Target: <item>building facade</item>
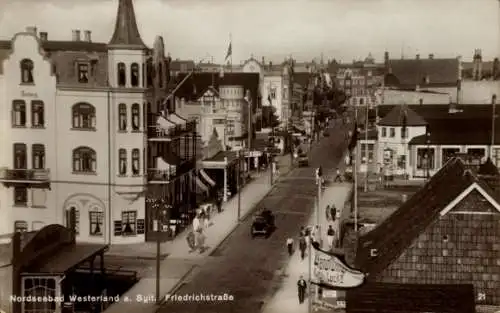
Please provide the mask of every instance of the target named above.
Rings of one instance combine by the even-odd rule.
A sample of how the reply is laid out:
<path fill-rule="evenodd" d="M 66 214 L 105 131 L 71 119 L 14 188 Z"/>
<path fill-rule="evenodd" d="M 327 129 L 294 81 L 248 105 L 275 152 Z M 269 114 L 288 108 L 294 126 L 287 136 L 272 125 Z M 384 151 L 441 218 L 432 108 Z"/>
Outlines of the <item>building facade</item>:
<path fill-rule="evenodd" d="M 152 100 L 152 68 L 157 67 L 159 86 L 166 87 L 168 78 L 168 60 L 163 53 L 154 65 L 151 51 L 143 42 L 138 31 L 132 1 L 119 0 L 115 30 L 109 43 L 94 43 L 90 31 L 85 31 L 83 39 L 79 30 L 73 31 L 71 41 L 50 41 L 46 32 L 38 33 L 33 26 L 16 35 L 9 41 L 1 42 L 0 47 L 7 52 L 7 57 L 1 61 L 0 87 L 3 91 L 1 101 L 2 116 L 9 117 L 1 121 L 2 137 L 1 174 L 0 201 L 5 218 L 0 223 L 1 233 L 36 230 L 48 224 L 68 224 L 68 211 L 75 207 L 77 214 L 78 240 L 86 242 L 128 243 L 145 241 L 146 217 L 147 162 L 147 112 L 159 112 L 159 105 Z"/>

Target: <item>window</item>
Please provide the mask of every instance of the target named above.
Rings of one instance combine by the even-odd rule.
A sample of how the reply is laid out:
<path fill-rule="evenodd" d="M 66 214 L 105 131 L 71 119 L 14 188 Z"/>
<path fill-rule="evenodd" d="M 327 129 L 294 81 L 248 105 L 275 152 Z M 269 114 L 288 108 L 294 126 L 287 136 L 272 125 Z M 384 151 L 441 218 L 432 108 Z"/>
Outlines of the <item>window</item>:
<path fill-rule="evenodd" d="M 119 175 L 121 175 L 122 176 L 127 174 L 127 153 L 125 149 L 119 149 L 119 163 L 118 161 L 119 167 Z"/>
<path fill-rule="evenodd" d="M 383 137 L 387 137 L 387 131 L 386 127 L 384 127 L 382 128 L 382 132 L 381 136 Z"/>
<path fill-rule="evenodd" d="M 96 173 L 96 152 L 92 149 L 88 147 L 79 147 L 73 150 L 73 172 L 78 173 Z"/>
<path fill-rule="evenodd" d="M 72 123 L 74 129 L 82 129 L 91 130 L 95 129 L 96 121 L 96 112 L 94 106 L 87 103 L 78 103 L 73 106 L 72 110 L 73 120 L 73 125 Z"/>
<path fill-rule="evenodd" d="M 22 143 L 14 143 L 13 147 L 14 157 L 14 169 L 27 169 L 27 148 L 26 144 Z"/>
<path fill-rule="evenodd" d="M 132 104 L 131 114 L 132 120 L 132 129 L 135 131 L 139 130 L 140 126 L 140 107 L 138 103 L 133 103 L 135 104 Z"/>
<path fill-rule="evenodd" d="M 123 87 L 126 85 L 126 69 L 125 64 L 120 62 L 117 66 L 117 72 L 118 86 Z"/>
<path fill-rule="evenodd" d="M 366 164 L 366 162 L 371 163 L 373 162 L 374 154 L 374 144 L 368 144 L 362 143 L 360 147 L 361 149 L 361 156 L 362 156 L 361 160 L 363 164 Z"/>
<path fill-rule="evenodd" d="M 364 105 L 364 100 L 365 99 L 361 98 L 359 100 L 359 105 Z"/>
<path fill-rule="evenodd" d="M 15 221 L 14 224 L 14 231 L 17 232 L 21 232 L 21 233 L 29 231 L 28 230 L 28 223 L 25 221 Z"/>
<path fill-rule="evenodd" d="M 271 87 L 270 92 L 271 97 L 272 99 L 276 99 L 276 87 Z"/>
<path fill-rule="evenodd" d="M 146 67 L 146 73 L 147 87 L 152 87 L 153 85 L 153 67 L 152 60 L 151 58 L 147 60 Z"/>
<path fill-rule="evenodd" d="M 443 148 L 442 151 L 442 164 L 444 165 L 449 159 L 453 157 L 458 153 L 460 152 L 460 149 L 458 148 Z"/>
<path fill-rule="evenodd" d="M 70 223 L 71 217 L 70 219 L 71 213 L 71 212 L 74 208 L 75 212 L 75 232 L 78 236 L 79 232 L 80 220 L 80 211 L 75 207 L 70 207 L 66 212 L 65 220 L 66 222 L 66 227 L 69 228 L 71 227 Z"/>
<path fill-rule="evenodd" d="M 44 169 L 45 167 L 45 148 L 43 144 L 33 144 L 32 147 L 32 168 L 35 169 Z"/>
<path fill-rule="evenodd" d="M 132 174 L 135 175 L 139 175 L 140 173 L 140 153 L 139 149 L 133 149 L 132 152 Z"/>
<path fill-rule="evenodd" d="M 476 159 L 480 159 L 486 156 L 486 152 L 484 148 L 470 148 L 468 149 L 467 150 L 467 154 L 474 157 Z"/>
<path fill-rule="evenodd" d="M 31 102 L 31 115 L 32 119 L 31 121 L 32 127 L 43 127 L 44 125 L 44 105 L 43 101 L 38 100 L 34 100 L 32 101 Z"/>
<path fill-rule="evenodd" d="M 103 234 L 104 218 L 104 213 L 100 211 L 90 211 L 89 214 L 89 223 L 90 227 L 89 234 L 92 236 L 102 236 Z"/>
<path fill-rule="evenodd" d="M 24 101 L 22 100 L 15 100 L 13 101 L 12 114 L 12 125 L 15 127 L 25 127 L 26 125 L 26 105 Z"/>
<path fill-rule="evenodd" d="M 34 66 L 33 61 L 32 61 L 28 59 L 24 59 L 20 62 L 21 74 L 21 83 L 26 84 L 32 84 L 34 83 L 34 79 L 33 72 Z"/>
<path fill-rule="evenodd" d="M 390 137 L 393 138 L 395 137 L 395 128 L 390 128 Z"/>
<path fill-rule="evenodd" d="M 434 167 L 434 148 L 418 148 L 417 151 L 417 169 L 433 169 Z"/>
<path fill-rule="evenodd" d="M 408 138 L 408 128 L 406 127 L 402 127 L 401 130 L 401 138 L 404 139 Z"/>
<path fill-rule="evenodd" d="M 81 83 L 88 83 L 89 79 L 89 64 L 87 63 L 80 63 L 77 65 L 78 71 L 78 82 Z"/>
<path fill-rule="evenodd" d="M 14 187 L 14 205 L 17 206 L 23 206 L 23 207 L 27 206 L 27 200 L 28 196 L 27 189 L 26 187 Z"/>
<path fill-rule="evenodd" d="M 125 104 L 124 103 L 120 103 L 118 107 L 119 125 L 119 130 L 121 131 L 125 131 L 127 128 L 127 108 Z"/>
<path fill-rule="evenodd" d="M 131 66 L 131 86 L 134 87 L 138 87 L 139 85 L 139 65 L 136 63 L 132 63 Z"/>
<path fill-rule="evenodd" d="M 406 155 L 400 155 L 398 158 L 397 162 L 398 166 L 398 168 L 403 169 L 407 168 L 406 167 Z"/>
<path fill-rule="evenodd" d="M 137 211 L 125 211 L 123 212 L 122 213 L 122 235 L 127 236 L 137 235 L 136 234 Z"/>

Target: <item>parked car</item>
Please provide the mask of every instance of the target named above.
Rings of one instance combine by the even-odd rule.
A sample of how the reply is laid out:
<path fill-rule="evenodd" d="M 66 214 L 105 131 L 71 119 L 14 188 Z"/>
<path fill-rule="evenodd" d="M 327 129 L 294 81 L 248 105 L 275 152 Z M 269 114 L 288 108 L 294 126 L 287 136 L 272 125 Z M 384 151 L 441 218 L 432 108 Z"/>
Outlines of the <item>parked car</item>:
<path fill-rule="evenodd" d="M 264 210 L 259 214 L 255 216 L 251 228 L 251 237 L 253 238 L 259 235 L 264 235 L 267 239 L 275 229 L 275 220 L 274 216 L 270 210 Z"/>

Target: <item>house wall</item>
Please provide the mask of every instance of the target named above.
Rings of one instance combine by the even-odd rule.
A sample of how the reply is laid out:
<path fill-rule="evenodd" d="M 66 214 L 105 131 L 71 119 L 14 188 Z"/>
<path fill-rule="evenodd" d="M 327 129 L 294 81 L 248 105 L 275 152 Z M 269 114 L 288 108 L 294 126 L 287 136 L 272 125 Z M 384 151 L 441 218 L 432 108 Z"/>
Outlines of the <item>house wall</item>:
<path fill-rule="evenodd" d="M 262 94 L 262 102 L 263 106 L 269 106 L 268 95 L 269 97 L 271 89 L 275 89 L 276 91 L 275 93 L 276 97 L 271 99 L 272 106 L 276 108 L 276 114 L 280 121 L 282 118 L 283 111 L 282 104 L 282 99 L 283 93 L 282 95 L 283 85 L 283 79 L 281 75 L 277 76 L 266 75 L 264 78 Z"/>
<path fill-rule="evenodd" d="M 10 301 L 10 297 L 12 294 L 12 266 L 7 264 L 11 262 L 1 257 L 0 262 L 0 311 L 7 313 L 12 313 L 12 302 Z"/>
<path fill-rule="evenodd" d="M 376 281 L 391 283 L 444 284 L 474 284 L 477 304 L 500 305 L 500 213 L 475 190 L 465 198 L 450 212 L 432 223 L 388 268 L 375 278 Z M 455 212 L 471 212 L 467 214 L 454 213 Z"/>
<path fill-rule="evenodd" d="M 425 134 L 426 130 L 425 126 L 407 127 L 408 135 L 406 139 L 401 137 L 402 127 L 383 126 L 378 125 L 377 128 L 378 135 L 377 154 L 377 159 L 381 166 L 387 166 L 388 168 L 392 168 L 391 172 L 396 175 L 411 174 L 411 166 L 412 162 L 410 150 L 408 143 L 412 138 L 423 135 Z M 406 156 L 406 167 L 399 167 L 398 162 L 401 156 Z M 391 159 L 385 157 L 389 154 L 384 151 L 389 150 L 393 151 Z M 394 129 L 394 137 L 391 136 L 391 129 Z M 385 130 L 385 137 L 384 134 L 384 128 Z"/>
<path fill-rule="evenodd" d="M 371 139 L 366 140 L 362 139 L 358 141 L 358 148 L 359 154 L 356 155 L 356 161 L 359 166 L 358 171 L 362 173 L 369 172 L 374 173 L 378 173 L 379 166 L 379 162 L 381 162 L 377 158 L 378 145 L 377 140 Z M 368 148 L 368 153 L 366 153 L 366 148 Z M 370 154 L 374 157 L 369 158 Z M 373 147 L 373 149 L 370 148 Z"/>
<path fill-rule="evenodd" d="M 453 100 L 452 90 L 448 91 L 444 93 L 431 93 L 412 91 L 390 90 L 384 90 L 384 105 L 396 105 L 400 104 L 415 105 L 420 105 L 420 98 L 424 104 L 449 104 L 450 98 L 451 96 Z M 453 97 L 456 98 L 456 95 Z M 456 87 L 455 92 L 456 94 Z"/>

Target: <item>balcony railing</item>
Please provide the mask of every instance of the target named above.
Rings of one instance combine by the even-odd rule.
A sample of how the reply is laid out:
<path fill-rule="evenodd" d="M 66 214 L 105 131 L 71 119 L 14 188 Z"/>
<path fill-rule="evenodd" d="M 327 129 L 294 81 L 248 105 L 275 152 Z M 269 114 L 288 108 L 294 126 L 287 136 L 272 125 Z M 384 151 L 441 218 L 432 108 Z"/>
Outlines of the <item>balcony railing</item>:
<path fill-rule="evenodd" d="M 183 162 L 177 166 L 171 166 L 170 169 L 156 169 L 152 168 L 148 169 L 148 181 L 150 182 L 163 183 L 167 183 L 174 180 L 179 177 L 187 173 L 196 167 L 196 159 L 191 159 L 193 160 L 188 160 Z"/>
<path fill-rule="evenodd" d="M 153 139 L 172 139 L 183 135 L 189 133 L 196 132 L 196 121 L 189 121 L 185 123 L 187 124 L 173 126 L 169 128 L 165 128 L 158 125 L 152 125 L 148 126 L 148 138 Z"/>
<path fill-rule="evenodd" d="M 50 169 L 14 169 L 0 168 L 0 180 L 6 182 L 23 182 L 44 183 L 50 181 Z"/>

